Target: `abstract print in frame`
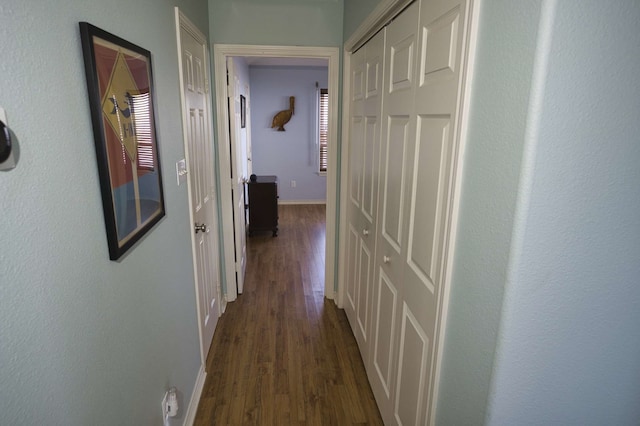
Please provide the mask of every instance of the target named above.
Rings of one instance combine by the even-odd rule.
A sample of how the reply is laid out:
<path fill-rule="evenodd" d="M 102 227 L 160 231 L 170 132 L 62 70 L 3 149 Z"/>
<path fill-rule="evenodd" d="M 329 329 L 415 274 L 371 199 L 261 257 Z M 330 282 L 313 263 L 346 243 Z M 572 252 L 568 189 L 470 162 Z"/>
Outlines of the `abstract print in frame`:
<path fill-rule="evenodd" d="M 165 214 L 165 210 L 157 139 L 155 127 L 154 94 L 150 52 L 131 43 L 85 22 L 79 22 L 90 106 L 110 260 L 117 260 L 160 220 Z"/>

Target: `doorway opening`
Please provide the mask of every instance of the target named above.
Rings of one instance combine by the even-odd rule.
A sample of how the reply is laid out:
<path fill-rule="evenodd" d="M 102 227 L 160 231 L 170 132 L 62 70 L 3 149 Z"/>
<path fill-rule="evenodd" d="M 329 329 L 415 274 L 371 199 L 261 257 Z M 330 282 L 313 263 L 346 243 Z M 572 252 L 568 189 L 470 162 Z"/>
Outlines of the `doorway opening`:
<path fill-rule="evenodd" d="M 336 259 L 336 211 L 338 187 L 338 125 L 338 81 L 339 49 L 323 47 L 226 45 L 215 44 L 214 49 L 216 103 L 218 162 L 220 174 L 220 204 L 222 223 L 221 231 L 224 262 L 226 292 L 226 301 L 234 301 L 242 290 L 242 280 L 238 279 L 237 272 L 242 273 L 243 266 L 238 255 L 243 250 L 237 250 L 238 244 L 244 244 L 239 234 L 245 230 L 236 226 L 245 213 L 242 204 L 234 201 L 234 188 L 237 195 L 242 180 L 248 177 L 232 170 L 234 161 L 234 146 L 230 144 L 234 128 L 243 128 L 233 124 L 236 120 L 230 114 L 240 114 L 238 122 L 244 121 L 245 126 L 249 126 L 249 116 L 242 116 L 243 110 L 240 95 L 244 97 L 246 111 L 248 99 L 243 84 L 238 84 L 230 78 L 227 86 L 227 66 L 230 58 L 241 58 L 254 64 L 271 64 L 301 66 L 311 66 L 323 64 L 327 67 L 328 77 L 329 113 L 327 127 L 327 133 L 329 142 L 327 155 L 331 165 L 326 174 L 326 206 L 325 297 L 333 299 L 335 295 Z M 289 188 L 297 186 L 295 181 L 280 182 Z M 244 163 L 250 164 L 243 171 L 251 170 L 254 157 Z M 227 102 L 229 92 L 233 92 L 234 99 Z M 236 150 L 241 154 L 247 147 Z M 251 138 L 251 130 L 249 129 L 249 141 Z M 235 199 L 239 200 L 238 194 Z"/>

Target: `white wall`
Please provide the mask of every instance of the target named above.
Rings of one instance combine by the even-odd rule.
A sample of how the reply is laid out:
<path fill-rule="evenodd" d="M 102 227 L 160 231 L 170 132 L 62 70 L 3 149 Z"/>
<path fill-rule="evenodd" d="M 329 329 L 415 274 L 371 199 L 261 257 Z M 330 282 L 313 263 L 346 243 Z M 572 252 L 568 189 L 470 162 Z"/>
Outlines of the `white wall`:
<path fill-rule="evenodd" d="M 19 140 L 21 157 L 16 170 L 0 173 L 0 377 L 0 425 L 161 425 L 160 403 L 165 390 L 173 384 L 181 393 L 181 404 L 186 408 L 200 365 L 199 347 L 186 186 L 176 186 L 174 162 L 184 157 L 182 138 L 177 54 L 173 6 L 177 4 L 203 31 L 207 32 L 207 1 L 186 0 L 145 2 L 84 0 L 33 2 L 3 0 L 0 10 L 0 38 L 4 55 L 11 60 L 0 61 L 0 105 L 6 109 L 10 125 Z M 78 24 L 84 20 L 151 51 L 157 99 L 156 119 L 167 216 L 119 262 L 109 261 Z M 172 424 L 182 424 L 184 414 Z"/>
<path fill-rule="evenodd" d="M 250 71 L 252 106 L 251 124 L 253 160 L 254 173 L 258 175 L 277 175 L 279 180 L 279 191 L 280 202 L 324 202 L 326 198 L 326 176 L 320 176 L 317 171 L 315 136 L 316 122 L 316 94 L 315 81 L 319 82 L 321 88 L 327 88 L 328 80 L 328 69 L 324 67 L 295 67 L 251 66 Z M 271 127 L 273 116 L 281 110 L 289 109 L 289 96 L 295 96 L 295 113 L 282 132 Z M 296 188 L 291 187 L 291 181 L 296 181 Z"/>

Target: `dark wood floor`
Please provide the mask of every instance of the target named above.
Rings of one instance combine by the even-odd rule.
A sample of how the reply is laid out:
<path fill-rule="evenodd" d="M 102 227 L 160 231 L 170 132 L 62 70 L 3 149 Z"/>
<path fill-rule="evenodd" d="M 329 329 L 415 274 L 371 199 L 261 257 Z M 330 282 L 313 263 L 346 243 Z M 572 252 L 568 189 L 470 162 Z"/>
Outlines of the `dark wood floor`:
<path fill-rule="evenodd" d="M 269 232 L 248 238 L 248 260 L 244 291 L 235 302 L 228 304 L 225 313 L 219 320 L 207 362 L 207 376 L 195 423 L 201 425 L 381 425 L 382 421 L 375 403 L 358 349 L 344 312 L 338 309 L 333 301 L 323 298 L 324 280 L 325 215 L 322 205 L 280 206 L 279 237 L 272 238 Z"/>

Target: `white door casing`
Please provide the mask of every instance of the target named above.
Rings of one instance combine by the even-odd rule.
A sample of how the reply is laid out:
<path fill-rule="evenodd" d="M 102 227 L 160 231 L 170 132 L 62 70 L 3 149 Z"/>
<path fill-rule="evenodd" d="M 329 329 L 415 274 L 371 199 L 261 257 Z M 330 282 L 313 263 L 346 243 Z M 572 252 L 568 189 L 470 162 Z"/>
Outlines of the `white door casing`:
<path fill-rule="evenodd" d="M 329 79 L 329 140 L 328 155 L 330 166 L 337 159 L 338 123 L 337 124 L 339 73 L 339 49 L 334 47 L 240 45 L 214 44 L 215 83 L 216 93 L 223 94 L 226 90 L 226 58 L 231 57 L 266 57 L 289 58 L 318 58 L 327 60 Z M 233 251 L 233 204 L 230 196 L 232 181 L 226 177 L 230 176 L 230 153 L 225 144 L 229 139 L 227 126 L 217 126 L 218 134 L 219 172 L 222 177 L 220 181 L 221 193 L 222 229 L 226 276 L 226 301 L 234 301 L 238 295 L 234 276 L 228 272 L 235 270 Z M 327 175 L 325 282 L 324 296 L 332 300 L 335 296 L 336 238 L 337 185 L 339 172 L 336 165 L 329 167 Z M 228 111 L 226 97 L 218 95 L 216 99 L 216 115 L 218 124 L 228 122 Z"/>
<path fill-rule="evenodd" d="M 206 366 L 206 360 L 220 312 L 220 282 L 218 261 L 219 257 L 218 248 L 216 202 L 214 171 L 213 142 L 211 136 L 211 115 L 208 76 L 208 67 L 209 61 L 206 37 L 176 8 L 176 25 L 181 85 L 181 99 L 183 115 L 183 133 L 188 175 L 188 192 L 190 212 L 197 308 L 201 358 L 202 364 Z"/>
<path fill-rule="evenodd" d="M 240 86 L 233 57 L 227 57 L 228 86 L 227 88 L 229 112 L 229 150 L 231 154 L 230 163 L 232 186 L 233 214 L 234 232 L 235 267 L 234 269 L 238 294 L 242 294 L 246 267 L 246 221 L 245 198 L 245 182 L 249 177 L 243 174 L 247 164 L 246 145 L 246 130 L 241 128 Z"/>

